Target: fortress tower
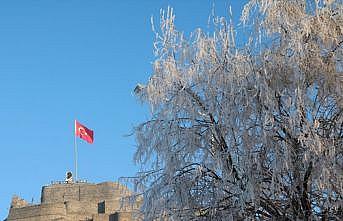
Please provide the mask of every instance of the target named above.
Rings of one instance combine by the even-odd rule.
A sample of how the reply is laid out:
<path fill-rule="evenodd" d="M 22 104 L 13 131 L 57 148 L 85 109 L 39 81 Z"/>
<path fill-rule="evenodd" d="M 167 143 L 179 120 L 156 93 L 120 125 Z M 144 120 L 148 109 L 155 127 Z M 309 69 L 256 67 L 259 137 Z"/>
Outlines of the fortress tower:
<path fill-rule="evenodd" d="M 116 182 L 105 182 L 97 184 L 82 182 L 73 183 L 71 182 L 59 182 L 46 186 L 42 186 L 41 203 L 36 205 L 30 204 L 18 197 L 13 197 L 7 221 L 134 221 L 132 210 L 136 208 L 122 206 L 121 199 L 130 195 L 130 191 L 124 186 Z"/>

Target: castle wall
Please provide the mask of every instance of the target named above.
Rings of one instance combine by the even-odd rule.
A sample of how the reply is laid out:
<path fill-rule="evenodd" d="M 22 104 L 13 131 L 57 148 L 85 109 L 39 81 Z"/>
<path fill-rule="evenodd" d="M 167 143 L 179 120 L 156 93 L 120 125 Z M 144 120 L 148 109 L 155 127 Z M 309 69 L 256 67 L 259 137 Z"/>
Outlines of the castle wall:
<path fill-rule="evenodd" d="M 40 205 L 29 205 L 23 200 L 17 197 L 13 198 L 9 215 L 7 219 L 9 221 L 49 221 L 47 220 L 60 221 L 89 220 L 98 221 L 132 221 L 131 213 L 124 211 L 130 211 L 130 208 L 122 208 L 121 205 L 120 199 L 130 194 L 128 189 L 118 183 L 108 182 L 99 184 L 79 183 L 66 184 L 66 183 L 48 185 L 42 188 L 41 203 Z"/>
<path fill-rule="evenodd" d="M 116 213 L 109 215 L 105 214 L 101 214 L 93 215 L 92 219 L 94 220 L 92 221 L 129 221 L 133 220 L 132 214 L 127 212 L 118 212 L 120 213 Z"/>
<path fill-rule="evenodd" d="M 19 221 L 22 220 L 28 221 L 51 220 L 63 217 L 65 217 L 67 213 L 65 205 L 62 203 L 50 203 L 48 204 L 34 205 L 22 207 L 20 208 L 11 208 L 10 211 L 9 215 L 7 219 L 8 221 L 17 220 Z"/>
<path fill-rule="evenodd" d="M 129 221 L 133 220 L 133 218 L 132 213 L 128 212 L 122 212 L 114 214 L 111 216 L 113 217 L 112 220 L 109 221 Z"/>
<path fill-rule="evenodd" d="M 113 199 L 114 196 L 119 196 L 121 197 L 129 194 L 129 190 L 118 183 L 108 182 L 97 184 L 80 183 L 72 184 L 56 184 L 49 186 L 45 186 L 42 188 L 41 203 L 58 202 L 63 202 L 71 200 L 84 201 L 95 200 Z"/>

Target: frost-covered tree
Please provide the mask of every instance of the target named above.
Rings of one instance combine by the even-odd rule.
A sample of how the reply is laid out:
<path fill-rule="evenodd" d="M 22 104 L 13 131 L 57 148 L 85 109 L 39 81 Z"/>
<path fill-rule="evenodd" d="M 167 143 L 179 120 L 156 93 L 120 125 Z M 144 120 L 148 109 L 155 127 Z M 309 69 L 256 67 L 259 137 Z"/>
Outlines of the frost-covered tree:
<path fill-rule="evenodd" d="M 154 31 L 157 37 L 154 43 L 156 59 L 153 64 L 153 72 L 146 86 L 140 85 L 135 89 L 136 95 L 151 107 L 151 119 L 134 128 L 138 146 L 134 160 L 143 167 L 136 181 L 137 190 L 141 191 L 144 199 L 141 209 L 145 220 L 343 220 L 342 192 L 343 186 L 343 52 L 343 11 L 342 2 L 338 0 L 251 0 L 244 8 L 241 18 L 245 33 L 252 33 L 244 46 L 236 46 L 237 36 L 232 20 L 213 16 L 213 32 L 197 30 L 187 37 L 175 28 L 173 10 L 169 9 L 161 14 L 160 28 Z"/>

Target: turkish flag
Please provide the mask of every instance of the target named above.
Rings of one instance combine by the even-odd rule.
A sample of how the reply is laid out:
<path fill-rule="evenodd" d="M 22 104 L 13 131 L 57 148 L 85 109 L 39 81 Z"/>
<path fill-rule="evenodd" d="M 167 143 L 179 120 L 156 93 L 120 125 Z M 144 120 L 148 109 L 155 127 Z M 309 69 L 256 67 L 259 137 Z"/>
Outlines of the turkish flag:
<path fill-rule="evenodd" d="M 94 139 L 93 136 L 93 131 L 89 129 L 75 120 L 75 136 L 77 136 L 91 144 L 92 144 Z"/>

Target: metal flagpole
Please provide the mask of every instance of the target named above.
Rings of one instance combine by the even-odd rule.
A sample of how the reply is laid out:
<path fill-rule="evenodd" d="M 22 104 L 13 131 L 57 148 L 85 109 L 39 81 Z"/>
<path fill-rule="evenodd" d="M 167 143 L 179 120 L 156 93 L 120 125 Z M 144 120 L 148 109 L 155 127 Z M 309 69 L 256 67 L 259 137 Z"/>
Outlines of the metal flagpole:
<path fill-rule="evenodd" d="M 75 119 L 74 126 L 74 149 L 75 153 L 74 151 L 75 157 L 75 182 L 77 182 L 78 178 L 78 159 L 77 146 L 76 131 L 76 121 Z"/>

